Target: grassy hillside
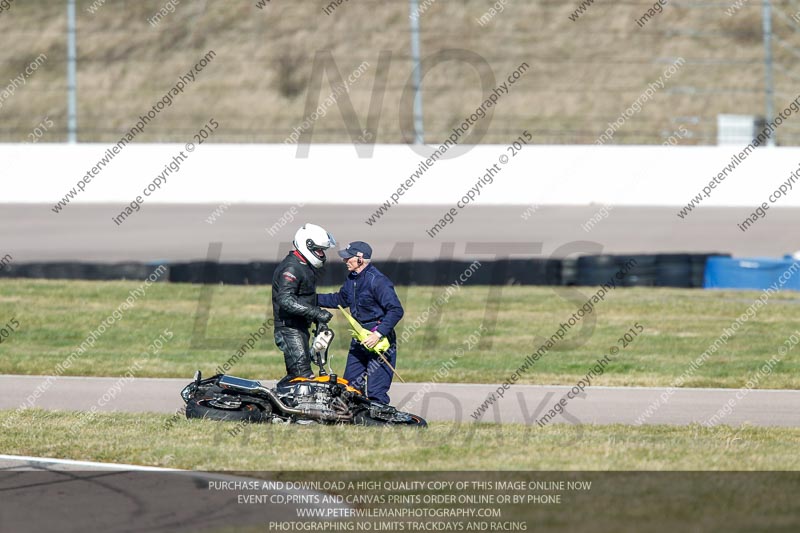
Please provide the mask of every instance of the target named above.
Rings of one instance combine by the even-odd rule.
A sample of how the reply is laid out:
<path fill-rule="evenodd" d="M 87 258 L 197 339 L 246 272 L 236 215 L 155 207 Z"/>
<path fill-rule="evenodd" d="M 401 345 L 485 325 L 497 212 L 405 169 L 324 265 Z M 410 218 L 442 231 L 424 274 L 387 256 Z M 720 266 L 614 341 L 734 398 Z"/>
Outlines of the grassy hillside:
<path fill-rule="evenodd" d="M 229 359 L 269 316 L 270 287 L 214 286 L 206 322 L 200 314 L 201 286 L 161 283 L 152 285 L 130 310 L 121 309 L 121 319 L 112 316 L 141 283 L 25 280 L 0 280 L 0 324 L 15 329 L 0 344 L 0 374 L 52 374 L 94 331 L 101 333 L 94 344 L 72 359 L 66 375 L 118 376 L 133 366 L 136 376 L 189 377 L 198 367 L 207 374 Z M 629 288 L 618 288 L 610 292 L 567 336 L 523 375 L 520 382 L 540 384 L 573 384 L 587 373 L 596 360 L 615 347 L 620 351 L 594 385 L 668 385 L 678 376 L 754 303 L 756 292 Z M 449 372 L 441 381 L 482 383 L 501 382 L 532 352 L 596 292 L 594 288 L 555 289 L 548 287 L 496 287 L 476 286 L 456 291 L 438 313 L 425 310 L 443 293 L 444 287 L 400 287 L 398 291 L 406 312 L 398 330 L 400 337 L 416 323 L 418 327 L 399 348 L 398 370 L 409 381 L 430 381 L 448 360 Z M 758 382 L 758 388 L 800 388 L 800 348 L 794 347 L 778 355 L 788 336 L 798 330 L 796 315 L 798 294 L 791 292 L 775 295 L 724 344 L 685 382 L 684 386 L 740 387 L 770 358 L 777 355 L 781 362 Z M 269 330 L 229 373 L 252 378 L 278 378 L 285 374 L 283 360 Z M 332 350 L 334 370 L 343 371 L 349 338 L 345 321 L 338 315 L 331 324 L 338 333 Z M 619 339 L 638 322 L 643 330 L 624 349 Z M 159 337 L 164 346 L 156 353 L 151 346 Z M 111 314 L 113 324 L 98 329 Z"/>
<path fill-rule="evenodd" d="M 400 116 L 410 119 L 410 106 L 401 105 L 401 97 L 411 78 L 408 0 L 351 0 L 326 15 L 327 0 L 272 0 L 259 10 L 257 0 L 183 1 L 154 26 L 148 23 L 166 3 L 161 0 L 78 0 L 78 121 L 81 141 L 110 143 L 132 127 L 191 66 L 212 49 L 218 55 L 196 80 L 136 140 L 185 142 L 212 117 L 222 124 L 213 142 L 282 142 L 313 108 L 331 93 L 326 79 L 309 109 L 305 109 L 315 54 L 329 52 L 344 78 L 366 60 L 369 69 L 351 86 L 350 95 L 361 128 L 365 127 L 375 83 L 383 99 L 376 102 L 378 143 L 402 143 L 410 138 L 401 131 Z M 449 49 L 466 50 L 487 62 L 499 82 L 525 61 L 531 69 L 499 102 L 484 138 L 461 141 L 506 143 L 528 128 L 537 143 L 591 143 L 679 57 L 687 62 L 615 135 L 611 143 L 661 143 L 679 130 L 679 144 L 714 143 L 718 113 L 763 114 L 764 84 L 761 2 L 747 2 L 735 14 L 727 15 L 728 3 L 671 2 L 641 28 L 636 22 L 654 3 L 648 1 L 614 2 L 597 1 L 574 22 L 570 17 L 580 1 L 508 1 L 502 11 L 482 24 L 477 21 L 496 3 L 489 0 L 426 0 L 420 17 L 422 55 L 429 58 Z M 63 141 L 66 127 L 66 10 L 63 2 L 44 0 L 15 1 L 0 16 L 0 81 L 15 78 L 42 52 L 48 59 L 0 108 L 0 141 L 22 141 L 46 117 L 53 121 L 41 141 Z M 424 78 L 424 111 L 428 142 L 439 142 L 481 103 L 480 78 L 473 65 L 447 60 L 434 67 Z M 775 0 L 776 106 L 795 99 L 800 28 L 792 19 L 800 7 L 794 0 Z M 315 123 L 313 142 L 351 142 L 341 112 L 333 106 Z M 787 122 L 778 137 L 783 144 L 798 144 L 796 120 Z M 379 68 L 382 50 L 388 60 Z"/>

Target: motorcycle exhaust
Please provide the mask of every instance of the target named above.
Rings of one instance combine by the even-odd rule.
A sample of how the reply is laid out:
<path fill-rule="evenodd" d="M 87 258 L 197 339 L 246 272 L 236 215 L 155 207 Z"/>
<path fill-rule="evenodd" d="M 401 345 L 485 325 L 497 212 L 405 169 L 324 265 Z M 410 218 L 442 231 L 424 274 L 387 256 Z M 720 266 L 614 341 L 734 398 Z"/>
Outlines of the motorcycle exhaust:
<path fill-rule="evenodd" d="M 284 414 L 288 414 L 304 416 L 315 420 L 326 421 L 337 421 L 342 420 L 342 417 L 331 413 L 309 409 L 298 409 L 287 406 L 273 391 L 265 387 L 258 381 L 250 380 L 224 375 L 219 379 L 218 383 L 220 387 L 251 395 L 261 395 L 265 396 Z"/>

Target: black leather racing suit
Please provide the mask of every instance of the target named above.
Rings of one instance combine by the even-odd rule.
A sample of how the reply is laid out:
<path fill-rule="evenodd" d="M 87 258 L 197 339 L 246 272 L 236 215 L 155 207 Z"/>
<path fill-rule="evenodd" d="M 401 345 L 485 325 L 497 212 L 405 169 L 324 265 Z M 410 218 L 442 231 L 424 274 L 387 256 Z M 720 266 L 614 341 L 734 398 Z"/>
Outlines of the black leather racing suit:
<path fill-rule="evenodd" d="M 273 274 L 272 297 L 274 320 L 274 333 L 276 345 L 284 354 L 287 375 L 282 381 L 287 381 L 295 377 L 313 377 L 309 344 L 310 337 L 309 328 L 312 322 L 322 320 L 326 322 L 330 319 L 331 315 L 317 306 L 316 281 L 314 269 L 294 250 L 278 266 Z"/>

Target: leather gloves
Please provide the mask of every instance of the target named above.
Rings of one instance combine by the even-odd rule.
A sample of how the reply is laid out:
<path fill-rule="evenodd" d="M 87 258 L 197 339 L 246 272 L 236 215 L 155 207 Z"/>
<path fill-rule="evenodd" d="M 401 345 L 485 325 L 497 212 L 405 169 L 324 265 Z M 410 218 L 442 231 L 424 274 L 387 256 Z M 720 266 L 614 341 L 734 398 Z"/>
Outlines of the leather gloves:
<path fill-rule="evenodd" d="M 333 315 L 328 311 L 318 307 L 315 318 L 316 321 L 327 324 L 332 319 Z"/>

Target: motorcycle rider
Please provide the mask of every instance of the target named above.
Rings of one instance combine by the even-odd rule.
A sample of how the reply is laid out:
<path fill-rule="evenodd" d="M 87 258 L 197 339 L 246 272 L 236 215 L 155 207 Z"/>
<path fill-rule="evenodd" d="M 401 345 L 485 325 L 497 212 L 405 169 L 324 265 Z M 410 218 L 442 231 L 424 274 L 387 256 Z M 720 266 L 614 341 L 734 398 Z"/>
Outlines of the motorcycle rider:
<path fill-rule="evenodd" d="M 299 377 L 314 377 L 311 366 L 310 339 L 309 328 L 312 322 L 327 323 L 333 318 L 330 312 L 317 306 L 316 281 L 316 271 L 324 266 L 326 259 L 325 250 L 336 245 L 334 237 L 322 227 L 312 224 L 305 224 L 296 232 L 293 244 L 295 249 L 287 255 L 274 271 L 272 289 L 272 299 L 274 318 L 274 336 L 277 347 L 283 352 L 287 375 L 278 382 L 279 387 L 285 385 L 292 379 Z"/>

